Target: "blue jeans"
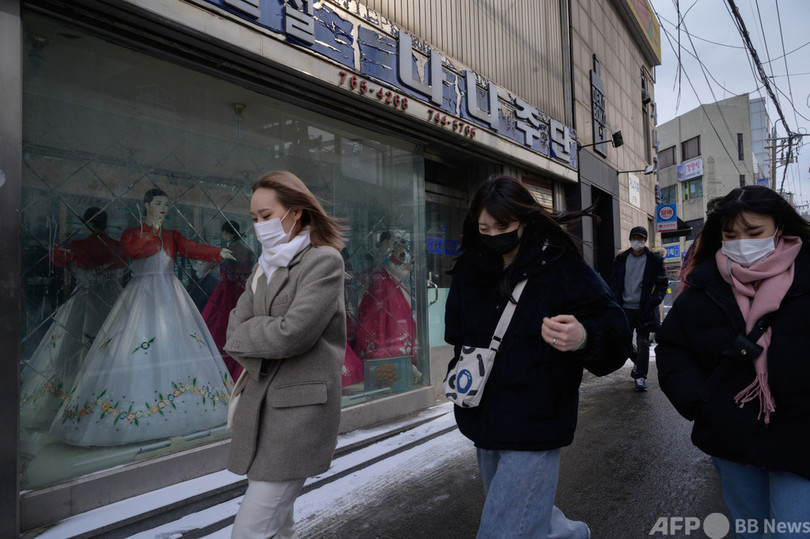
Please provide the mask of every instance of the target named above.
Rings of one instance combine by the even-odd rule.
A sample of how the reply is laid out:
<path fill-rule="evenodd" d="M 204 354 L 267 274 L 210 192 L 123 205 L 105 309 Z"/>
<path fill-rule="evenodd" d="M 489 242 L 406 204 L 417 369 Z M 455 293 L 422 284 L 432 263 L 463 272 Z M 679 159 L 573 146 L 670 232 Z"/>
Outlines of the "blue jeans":
<path fill-rule="evenodd" d="M 483 539 L 495 538 L 500 539 L 522 537 L 536 539 L 586 539 L 590 537 L 590 530 L 584 522 L 571 521 L 554 505 L 559 469 L 560 449 L 544 451 L 522 451 L 490 450 L 477 448 L 477 458 L 486 498 L 477 537 Z"/>
<path fill-rule="evenodd" d="M 740 464 L 717 458 L 712 458 L 721 481 L 723 498 L 731 518 L 731 530 L 737 539 L 747 539 L 767 537 L 778 538 L 806 538 L 810 533 L 810 480 L 791 473 L 783 472 L 772 472 L 762 468 Z M 781 522 L 782 531 L 778 530 Z"/>

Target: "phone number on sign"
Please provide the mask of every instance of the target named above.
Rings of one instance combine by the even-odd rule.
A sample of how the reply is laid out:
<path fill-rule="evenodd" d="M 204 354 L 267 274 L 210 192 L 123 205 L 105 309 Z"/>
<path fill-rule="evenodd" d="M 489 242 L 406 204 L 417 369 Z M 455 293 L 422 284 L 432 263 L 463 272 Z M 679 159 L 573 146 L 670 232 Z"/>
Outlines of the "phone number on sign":
<path fill-rule="evenodd" d="M 350 75 L 344 71 L 339 71 L 340 79 L 339 86 L 344 86 L 363 95 L 368 94 L 375 95 L 380 102 L 398 109 L 407 110 L 408 106 L 408 98 L 379 86 L 373 85 L 369 82 L 355 75 Z"/>
<path fill-rule="evenodd" d="M 428 120 L 444 127 L 449 127 L 455 132 L 470 138 L 474 140 L 476 133 L 476 127 L 474 126 L 451 117 L 449 119 L 446 114 L 429 109 L 428 112 Z"/>

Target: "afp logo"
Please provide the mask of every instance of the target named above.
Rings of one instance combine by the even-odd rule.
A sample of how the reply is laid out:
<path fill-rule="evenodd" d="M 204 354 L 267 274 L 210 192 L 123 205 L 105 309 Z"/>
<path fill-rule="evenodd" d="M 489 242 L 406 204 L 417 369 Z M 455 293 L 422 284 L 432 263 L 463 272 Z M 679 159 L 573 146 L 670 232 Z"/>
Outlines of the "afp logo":
<path fill-rule="evenodd" d="M 648 534 L 651 536 L 668 536 L 679 537 L 692 535 L 692 533 L 702 529 L 706 536 L 710 539 L 720 539 L 726 537 L 730 530 L 730 523 L 728 518 L 722 513 L 711 513 L 702 521 L 697 517 L 685 517 L 681 516 L 663 517 L 659 517 L 655 524 Z"/>

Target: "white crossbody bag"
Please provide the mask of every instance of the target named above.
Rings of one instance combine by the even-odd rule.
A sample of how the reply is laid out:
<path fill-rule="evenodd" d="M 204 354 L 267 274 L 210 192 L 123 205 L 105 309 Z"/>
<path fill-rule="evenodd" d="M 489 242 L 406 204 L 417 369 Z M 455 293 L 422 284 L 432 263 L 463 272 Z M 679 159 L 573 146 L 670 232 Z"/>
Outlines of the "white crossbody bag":
<path fill-rule="evenodd" d="M 489 348 L 481 348 L 462 346 L 458 360 L 449 370 L 443 383 L 445 396 L 456 405 L 464 408 L 475 407 L 480 403 L 486 382 L 491 372 L 495 357 L 503 337 L 509 325 L 527 280 L 523 280 L 517 284 L 512 293 L 515 302 L 508 301 L 494 332 Z"/>

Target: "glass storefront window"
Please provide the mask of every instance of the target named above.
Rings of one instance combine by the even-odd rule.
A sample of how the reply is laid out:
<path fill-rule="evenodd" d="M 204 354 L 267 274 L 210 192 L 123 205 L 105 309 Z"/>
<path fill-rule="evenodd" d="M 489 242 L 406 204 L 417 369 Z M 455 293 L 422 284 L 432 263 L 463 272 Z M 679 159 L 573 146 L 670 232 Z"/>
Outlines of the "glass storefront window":
<path fill-rule="evenodd" d="M 30 489 L 226 438 L 225 418 L 236 366 L 221 351 L 228 314 L 259 252 L 249 213 L 250 185 L 264 172 L 288 169 L 303 179 L 331 213 L 349 226 L 345 259 L 349 341 L 344 368 L 344 406 L 428 384 L 430 369 L 417 314 L 426 310 L 424 245 L 424 184 L 422 157 L 415 145 L 331 119 L 225 81 L 94 37 L 66 24 L 30 12 L 24 16 L 25 43 L 23 120 L 22 251 L 21 453 L 24 461 L 20 487 Z M 142 224 L 156 210 L 165 218 L 163 232 L 155 234 Z M 226 246 L 236 255 L 236 261 L 220 263 L 219 252 Z"/>

